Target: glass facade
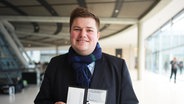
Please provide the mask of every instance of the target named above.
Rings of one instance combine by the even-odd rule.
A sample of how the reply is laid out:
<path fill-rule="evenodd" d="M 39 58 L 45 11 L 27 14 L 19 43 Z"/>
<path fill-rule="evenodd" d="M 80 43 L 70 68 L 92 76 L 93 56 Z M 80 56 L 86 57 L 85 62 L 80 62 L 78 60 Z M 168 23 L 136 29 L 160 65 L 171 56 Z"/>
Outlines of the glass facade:
<path fill-rule="evenodd" d="M 175 57 L 176 57 L 178 62 L 180 61 L 184 61 L 184 10 L 174 17 L 163 26 L 157 31 L 152 35 L 146 39 L 146 69 L 155 72 L 162 73 L 169 72 L 171 72 L 167 70 L 170 70 L 170 61 Z"/>

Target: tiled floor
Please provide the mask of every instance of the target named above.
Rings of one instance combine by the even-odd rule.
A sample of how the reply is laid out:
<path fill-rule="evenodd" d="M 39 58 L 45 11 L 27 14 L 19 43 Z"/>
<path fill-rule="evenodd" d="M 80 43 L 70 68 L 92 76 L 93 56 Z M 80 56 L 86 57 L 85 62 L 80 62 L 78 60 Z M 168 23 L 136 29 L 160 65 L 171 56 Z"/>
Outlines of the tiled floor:
<path fill-rule="evenodd" d="M 38 87 L 37 85 L 30 85 L 29 87 L 25 88 L 22 92 L 18 93 L 17 93 L 14 95 L 2 95 L 1 93 L 0 98 L 0 104 L 34 104 L 33 101 L 37 93 L 39 88 Z"/>
<path fill-rule="evenodd" d="M 132 78 L 133 82 L 134 88 L 140 102 L 140 104 L 184 104 L 184 74 L 178 74 L 177 76 L 177 80 L 175 84 L 174 81 L 175 80 L 169 80 L 169 74 L 165 75 L 160 75 L 150 72 L 144 72 L 143 75 L 144 75 L 141 81 L 137 81 L 133 79 Z M 131 73 L 132 76 L 134 76 L 135 73 Z M 135 77 L 131 77 L 134 78 L 136 78 Z"/>
<path fill-rule="evenodd" d="M 144 72 L 143 75 L 144 75 L 141 81 L 137 81 L 136 78 L 136 74 L 135 72 L 131 72 L 132 79 L 135 91 L 140 102 L 140 104 L 184 104 L 184 80 L 181 79 L 184 79 L 184 74 L 180 75 L 178 75 L 178 79 L 176 83 L 176 84 L 172 81 L 174 80 L 169 81 L 169 75 L 164 75 L 166 76 L 156 74 L 149 72 Z M 31 85 L 20 93 L 15 94 L 15 96 L 4 95 L 0 95 L 0 104 L 33 104 L 33 101 L 37 93 L 39 88 L 35 85 Z"/>

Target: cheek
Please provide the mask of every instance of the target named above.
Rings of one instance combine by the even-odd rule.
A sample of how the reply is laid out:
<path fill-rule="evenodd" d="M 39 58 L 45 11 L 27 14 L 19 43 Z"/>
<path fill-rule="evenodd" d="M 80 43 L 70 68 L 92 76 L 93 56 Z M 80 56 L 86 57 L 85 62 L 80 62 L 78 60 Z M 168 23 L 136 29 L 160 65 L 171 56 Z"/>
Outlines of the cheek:
<path fill-rule="evenodd" d="M 70 35 L 71 40 L 72 39 L 77 37 L 77 34 L 75 32 L 71 32 Z"/>
<path fill-rule="evenodd" d="M 90 35 L 88 38 L 91 40 L 96 41 L 98 41 L 98 36 L 94 35 Z"/>

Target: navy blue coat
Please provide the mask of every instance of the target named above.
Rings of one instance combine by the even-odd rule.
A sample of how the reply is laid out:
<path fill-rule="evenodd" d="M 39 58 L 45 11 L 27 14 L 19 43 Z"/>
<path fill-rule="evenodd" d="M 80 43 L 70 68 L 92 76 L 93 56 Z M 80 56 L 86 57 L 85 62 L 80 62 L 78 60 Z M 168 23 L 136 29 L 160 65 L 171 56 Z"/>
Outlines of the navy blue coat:
<path fill-rule="evenodd" d="M 107 95 L 106 104 L 138 104 L 138 100 L 134 92 L 132 84 L 128 70 L 125 62 L 123 59 L 119 58 L 103 53 L 101 59 L 96 61 L 95 63 L 95 67 L 92 79 L 91 80 L 90 88 L 107 90 Z M 67 55 L 69 54 L 65 54 L 63 55 L 57 56 L 51 59 L 51 60 L 46 70 L 43 82 L 42 83 L 40 90 L 37 96 L 34 101 L 35 104 L 53 104 L 58 101 L 61 101 L 66 102 L 67 98 L 68 87 L 70 86 L 74 86 L 78 87 L 76 83 L 75 77 L 75 73 L 71 66 L 68 62 L 67 59 Z"/>

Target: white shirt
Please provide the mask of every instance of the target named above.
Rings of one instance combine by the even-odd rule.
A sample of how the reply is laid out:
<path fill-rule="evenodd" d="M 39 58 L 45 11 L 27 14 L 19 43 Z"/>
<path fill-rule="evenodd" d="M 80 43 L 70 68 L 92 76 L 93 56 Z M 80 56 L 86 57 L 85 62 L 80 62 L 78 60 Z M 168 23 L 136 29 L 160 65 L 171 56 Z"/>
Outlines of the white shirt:
<path fill-rule="evenodd" d="M 95 64 L 95 62 L 93 62 L 89 64 L 88 67 L 92 75 L 93 75 Z"/>

